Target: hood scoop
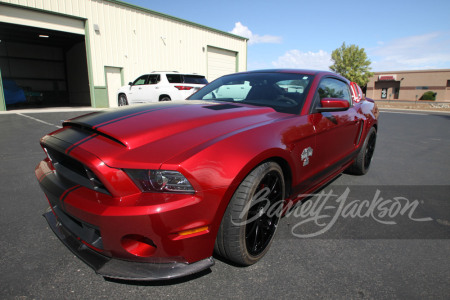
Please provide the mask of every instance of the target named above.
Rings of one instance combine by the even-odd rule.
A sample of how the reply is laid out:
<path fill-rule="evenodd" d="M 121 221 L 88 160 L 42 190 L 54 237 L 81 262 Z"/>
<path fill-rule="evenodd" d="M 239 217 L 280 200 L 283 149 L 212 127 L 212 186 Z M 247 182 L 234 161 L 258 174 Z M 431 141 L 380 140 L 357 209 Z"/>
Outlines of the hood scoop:
<path fill-rule="evenodd" d="M 220 105 L 203 106 L 203 107 L 208 109 L 217 111 L 222 110 L 237 108 L 241 108 L 243 106 L 239 106 L 231 104 L 218 104 Z"/>

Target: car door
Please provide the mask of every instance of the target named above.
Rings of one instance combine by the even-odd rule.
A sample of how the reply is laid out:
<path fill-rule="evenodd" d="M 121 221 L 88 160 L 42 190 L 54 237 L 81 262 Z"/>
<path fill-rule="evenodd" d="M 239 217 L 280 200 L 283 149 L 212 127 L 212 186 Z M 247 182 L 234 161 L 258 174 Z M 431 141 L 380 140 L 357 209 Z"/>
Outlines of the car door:
<path fill-rule="evenodd" d="M 148 80 L 146 85 L 142 87 L 141 100 L 143 102 L 158 102 L 159 100 L 159 96 L 161 93 L 159 89 L 160 89 L 160 74 L 151 74 L 148 76 Z"/>
<path fill-rule="evenodd" d="M 129 103 L 135 103 L 142 102 L 144 90 L 143 89 L 147 83 L 149 75 L 143 75 L 139 77 L 129 86 L 129 89 L 127 95 L 127 96 Z"/>
<path fill-rule="evenodd" d="M 349 160 L 356 149 L 357 138 L 362 124 L 359 120 L 358 113 L 353 105 L 348 83 L 335 77 L 325 77 L 320 82 L 314 95 L 313 103 L 311 109 L 311 115 L 316 132 L 316 146 L 315 153 L 316 157 L 320 162 L 316 171 L 324 176 L 326 176 L 342 167 Z M 349 108 L 344 111 L 336 111 L 318 112 L 316 108 L 320 106 L 320 100 L 324 98 L 333 98 L 344 99 L 349 102 Z"/>

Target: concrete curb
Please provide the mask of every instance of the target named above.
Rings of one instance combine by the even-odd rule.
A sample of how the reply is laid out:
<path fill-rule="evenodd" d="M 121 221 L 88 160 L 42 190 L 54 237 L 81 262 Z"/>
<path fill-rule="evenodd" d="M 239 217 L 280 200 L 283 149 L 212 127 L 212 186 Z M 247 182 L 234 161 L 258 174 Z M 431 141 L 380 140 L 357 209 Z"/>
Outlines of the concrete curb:
<path fill-rule="evenodd" d="M 380 111 L 391 111 L 400 112 L 404 112 L 415 113 L 413 112 L 422 113 L 430 113 L 437 114 L 435 113 L 442 114 L 450 114 L 450 111 L 429 110 L 412 109 L 400 108 L 399 108 L 379 108 Z"/>

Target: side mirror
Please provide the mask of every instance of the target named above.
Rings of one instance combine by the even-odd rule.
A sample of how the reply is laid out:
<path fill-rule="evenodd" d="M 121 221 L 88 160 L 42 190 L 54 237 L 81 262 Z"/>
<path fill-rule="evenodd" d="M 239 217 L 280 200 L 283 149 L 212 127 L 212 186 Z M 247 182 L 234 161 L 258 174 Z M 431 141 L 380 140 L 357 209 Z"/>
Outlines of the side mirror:
<path fill-rule="evenodd" d="M 320 100 L 321 107 L 317 107 L 316 110 L 319 112 L 327 112 L 344 111 L 349 109 L 350 105 L 348 100 L 335 98 L 324 98 Z"/>
<path fill-rule="evenodd" d="M 129 82 L 128 85 L 132 86 L 134 84 L 131 82 Z"/>

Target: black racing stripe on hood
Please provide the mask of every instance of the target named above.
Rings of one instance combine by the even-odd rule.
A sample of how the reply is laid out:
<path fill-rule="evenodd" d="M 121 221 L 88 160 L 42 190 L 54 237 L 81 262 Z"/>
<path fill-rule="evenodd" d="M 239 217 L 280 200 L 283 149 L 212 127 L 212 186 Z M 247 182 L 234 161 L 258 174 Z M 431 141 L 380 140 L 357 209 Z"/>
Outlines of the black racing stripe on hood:
<path fill-rule="evenodd" d="M 123 120 L 131 118 L 137 116 L 152 112 L 165 109 L 168 107 L 162 107 L 164 108 L 151 109 L 138 112 L 115 119 L 99 124 L 100 125 L 93 126 L 93 129 L 95 129 Z"/>
<path fill-rule="evenodd" d="M 61 152 L 68 154 L 76 147 L 99 135 L 99 133 L 94 132 L 96 131 L 80 130 L 75 128 L 67 127 L 66 130 L 61 131 L 45 137 L 40 141 L 44 148 L 47 143 L 51 147 L 56 149 Z"/>
<path fill-rule="evenodd" d="M 128 146 L 121 141 L 109 135 L 95 129 L 91 127 L 88 127 L 83 124 L 69 121 L 65 122 L 65 127 L 70 127 L 68 128 L 73 129 L 72 131 L 76 132 L 80 131 L 85 133 L 90 137 L 94 137 L 100 135 L 113 141 L 125 147 Z M 96 135 L 94 136 L 91 135 Z"/>
<path fill-rule="evenodd" d="M 93 134 L 81 140 L 75 144 L 66 149 L 66 154 L 70 154 L 71 151 L 75 149 L 75 148 L 88 141 L 98 136 L 98 134 Z"/>
<path fill-rule="evenodd" d="M 65 130 L 53 134 L 44 136 L 41 140 L 41 144 L 44 148 L 48 146 L 55 149 L 60 152 L 65 153 L 76 144 L 92 135 L 92 133 L 82 132 L 75 132 L 72 130 Z"/>
<path fill-rule="evenodd" d="M 164 102 L 162 103 L 157 103 L 145 105 L 137 105 L 124 108 L 114 109 L 102 111 L 85 115 L 68 120 L 63 123 L 63 126 L 67 126 L 67 124 L 74 123 L 80 124 L 84 127 L 98 128 L 118 121 L 136 116 L 154 111 L 183 105 L 183 103 L 169 102 Z"/>
<path fill-rule="evenodd" d="M 64 130 L 52 135 L 54 136 L 53 137 L 66 142 L 69 143 L 64 145 L 69 145 L 63 150 L 65 151 L 69 148 L 92 135 L 93 134 L 92 132 L 77 130 Z"/>

